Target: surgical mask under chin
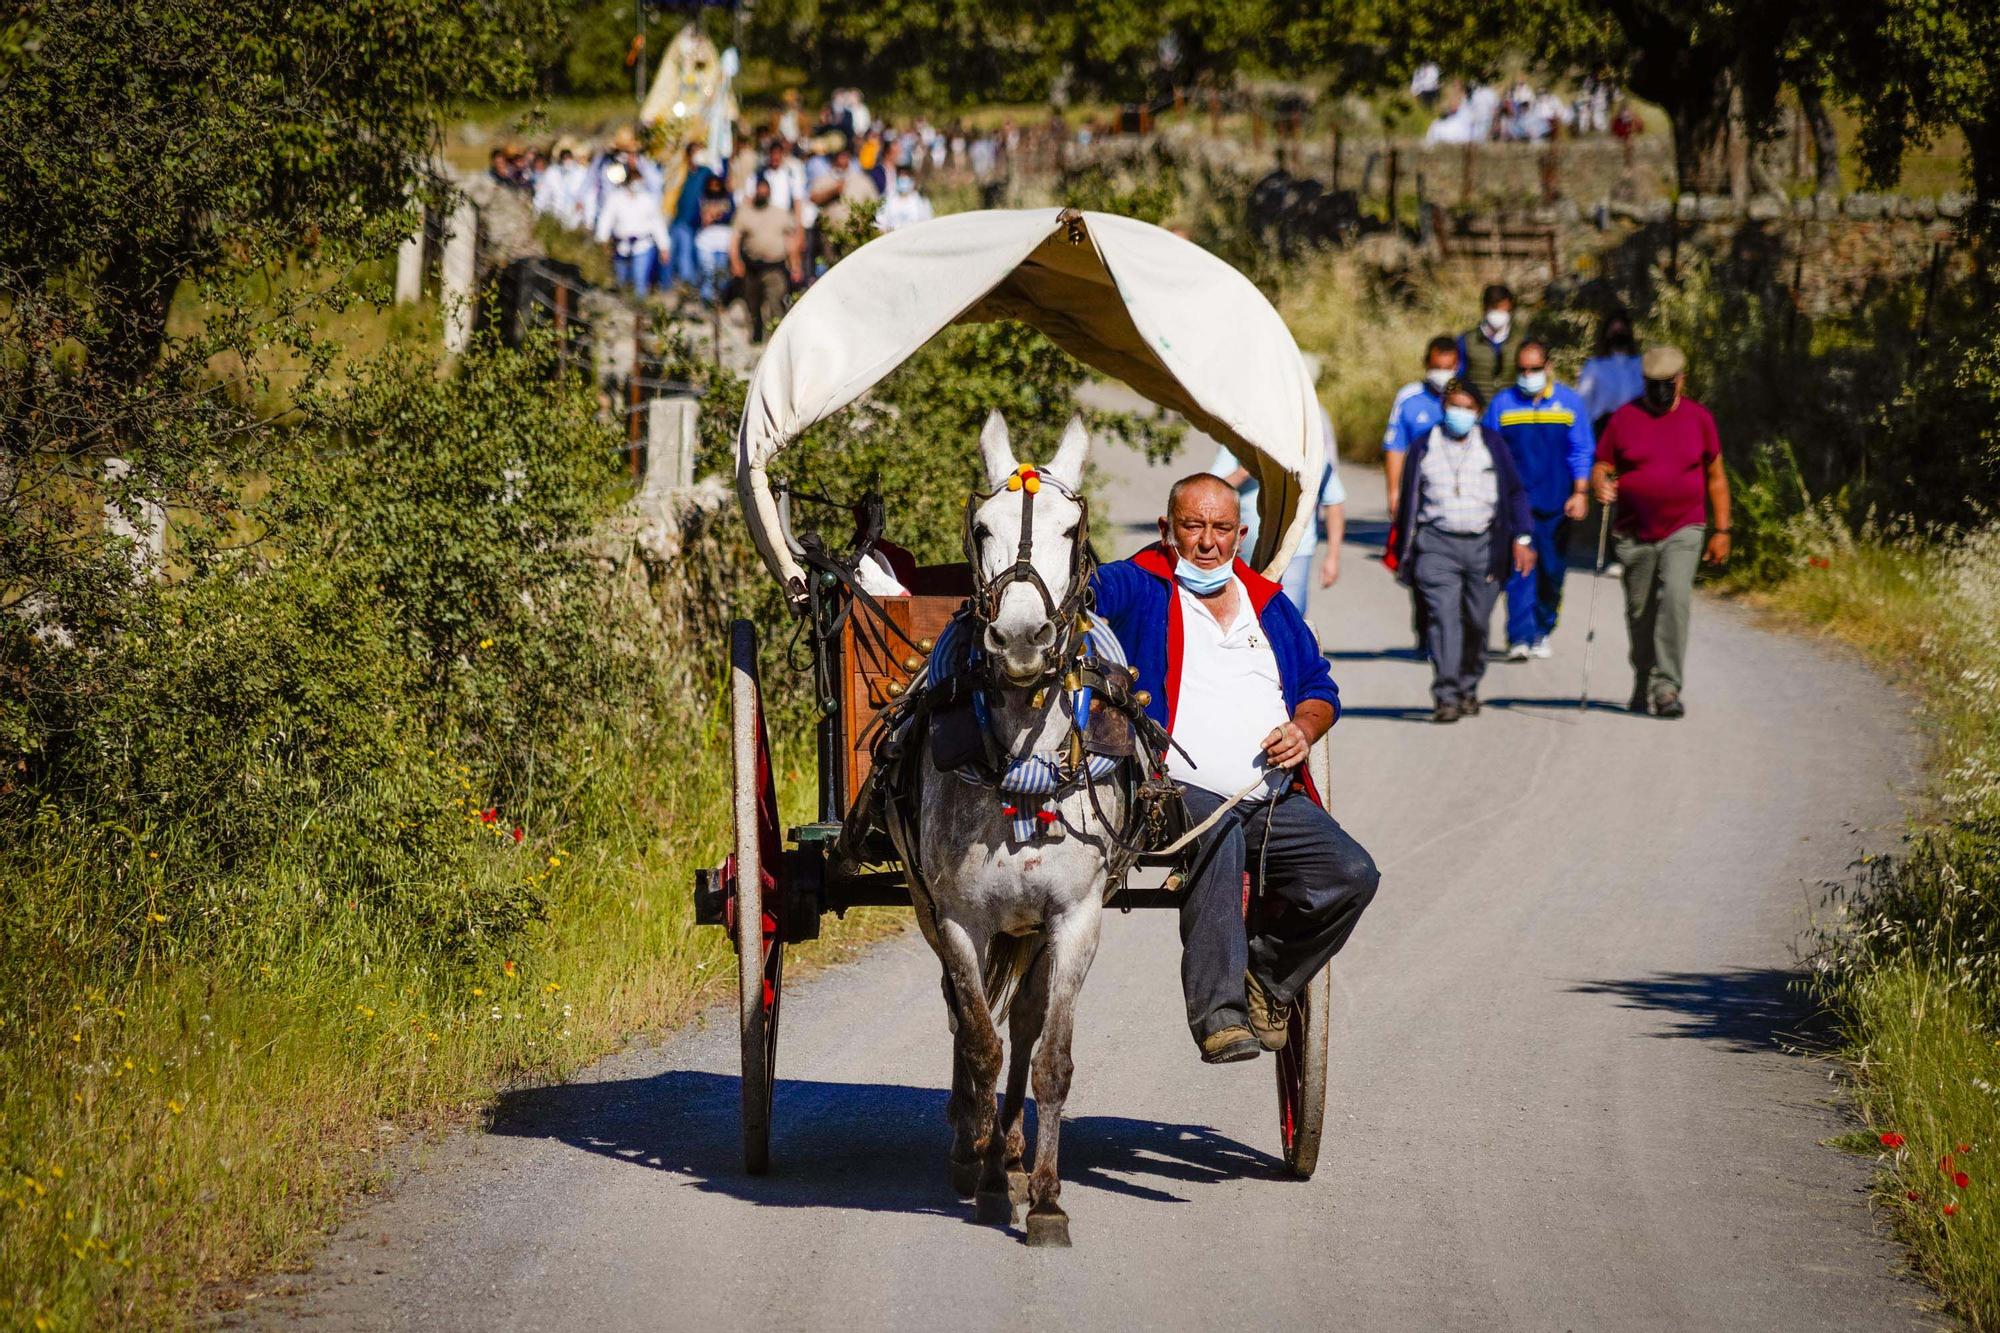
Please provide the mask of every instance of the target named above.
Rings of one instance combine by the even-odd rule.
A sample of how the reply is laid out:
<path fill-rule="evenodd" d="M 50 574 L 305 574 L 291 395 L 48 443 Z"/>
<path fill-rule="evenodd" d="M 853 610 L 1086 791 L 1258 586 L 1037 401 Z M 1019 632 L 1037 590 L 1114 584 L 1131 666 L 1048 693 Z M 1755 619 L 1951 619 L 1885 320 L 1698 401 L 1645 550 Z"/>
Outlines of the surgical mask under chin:
<path fill-rule="evenodd" d="M 1226 561 L 1211 569 L 1203 568 L 1195 564 L 1185 556 L 1177 554 L 1174 578 L 1180 586 L 1199 596 L 1211 595 L 1221 590 L 1231 579 L 1233 561 Z"/>
<path fill-rule="evenodd" d="M 1504 341 L 1511 326 L 1511 312 L 1506 310 L 1492 309 L 1485 312 L 1484 326 L 1493 336 L 1495 340 Z"/>
<path fill-rule="evenodd" d="M 1531 395 L 1538 395 L 1547 387 L 1548 379 L 1546 370 L 1530 372 L 1522 372 L 1517 378 L 1517 384 L 1522 391 Z"/>
<path fill-rule="evenodd" d="M 1477 421 L 1477 413 L 1475 409 L 1455 406 L 1445 408 L 1443 424 L 1446 433 L 1454 438 L 1463 439 L 1470 433 Z"/>
<path fill-rule="evenodd" d="M 1432 368 L 1425 372 L 1424 379 L 1434 389 L 1441 392 L 1453 377 L 1454 371 L 1449 368 Z"/>

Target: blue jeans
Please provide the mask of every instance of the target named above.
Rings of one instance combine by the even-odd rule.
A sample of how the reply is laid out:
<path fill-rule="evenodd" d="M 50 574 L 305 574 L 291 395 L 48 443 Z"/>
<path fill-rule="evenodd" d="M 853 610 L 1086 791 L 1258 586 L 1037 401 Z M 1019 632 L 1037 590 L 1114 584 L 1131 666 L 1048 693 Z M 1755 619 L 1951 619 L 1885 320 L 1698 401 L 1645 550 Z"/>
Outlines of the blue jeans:
<path fill-rule="evenodd" d="M 1199 839 L 1180 910 L 1183 988 L 1190 1028 L 1197 1041 L 1220 1028 L 1248 1022 L 1244 973 L 1251 970 L 1280 1003 L 1289 1003 L 1346 942 L 1377 889 L 1380 873 L 1366 850 L 1302 790 L 1291 790 L 1269 799 L 1245 800 Z M 1188 815 L 1197 823 L 1221 806 L 1222 796 L 1182 784 Z M 1246 922 L 1242 894 L 1245 871 L 1265 876 Z"/>
<path fill-rule="evenodd" d="M 687 223 L 673 223 L 669 229 L 671 252 L 669 256 L 672 280 L 692 286 L 699 280 L 699 270 L 695 250 L 696 227 Z"/>
<path fill-rule="evenodd" d="M 722 285 L 727 281 L 729 258 L 727 250 L 702 250 L 698 256 L 698 269 L 701 300 L 712 304 L 720 301 Z"/>
<path fill-rule="evenodd" d="M 1530 644 L 1552 633 L 1557 623 L 1567 565 L 1567 549 L 1572 523 L 1559 511 L 1552 515 L 1533 515 L 1533 546 L 1537 560 L 1535 569 L 1527 575 L 1512 573 L 1506 583 L 1508 645 Z"/>
<path fill-rule="evenodd" d="M 642 298 L 650 293 L 657 248 L 653 243 L 647 242 L 636 247 L 627 255 L 613 254 L 614 277 L 617 283 Z"/>

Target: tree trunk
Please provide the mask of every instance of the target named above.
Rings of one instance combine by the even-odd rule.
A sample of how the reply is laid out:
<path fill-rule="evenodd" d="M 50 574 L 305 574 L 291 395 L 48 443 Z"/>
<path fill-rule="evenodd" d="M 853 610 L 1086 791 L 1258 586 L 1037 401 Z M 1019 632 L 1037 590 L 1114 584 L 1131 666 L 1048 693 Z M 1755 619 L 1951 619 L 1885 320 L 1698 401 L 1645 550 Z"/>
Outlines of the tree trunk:
<path fill-rule="evenodd" d="M 1803 113 L 1812 135 L 1815 158 L 1815 194 L 1834 195 L 1839 193 L 1841 184 L 1839 139 L 1837 129 L 1825 106 L 1822 89 L 1810 85 L 1797 88 Z"/>
<path fill-rule="evenodd" d="M 1673 124 L 1676 172 L 1681 193 L 1720 195 L 1729 193 L 1733 183 L 1731 140 L 1733 78 L 1725 65 L 1704 77 L 1683 76 L 1672 81 L 1660 99 Z"/>
<path fill-rule="evenodd" d="M 106 322 L 111 332 L 97 352 L 97 367 L 113 384 L 132 387 L 155 366 L 166 337 L 168 316 L 179 275 L 172 263 L 156 263 L 136 248 L 116 250 L 109 258 L 99 286 L 100 294 L 113 310 Z"/>

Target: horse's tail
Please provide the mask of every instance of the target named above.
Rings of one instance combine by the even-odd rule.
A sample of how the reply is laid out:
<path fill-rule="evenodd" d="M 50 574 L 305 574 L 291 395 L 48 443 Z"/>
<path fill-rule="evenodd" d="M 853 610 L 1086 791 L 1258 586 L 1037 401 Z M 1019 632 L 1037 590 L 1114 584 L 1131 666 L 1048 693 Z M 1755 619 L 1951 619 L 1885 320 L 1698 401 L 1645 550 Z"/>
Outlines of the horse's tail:
<path fill-rule="evenodd" d="M 990 944 L 983 977 L 988 1006 L 996 1024 L 1003 1023 L 1015 990 L 1034 962 L 1044 943 L 1044 937 L 1038 933 L 1029 935 L 1004 934 L 996 936 Z"/>

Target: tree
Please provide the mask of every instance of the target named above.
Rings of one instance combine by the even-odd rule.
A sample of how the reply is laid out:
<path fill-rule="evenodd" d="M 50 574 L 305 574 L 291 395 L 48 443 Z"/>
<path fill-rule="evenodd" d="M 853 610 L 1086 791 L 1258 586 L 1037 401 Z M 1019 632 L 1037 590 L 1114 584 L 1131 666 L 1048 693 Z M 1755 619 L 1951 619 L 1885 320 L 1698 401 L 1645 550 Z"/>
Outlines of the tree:
<path fill-rule="evenodd" d="M 1840 6 L 1839 20 L 1827 23 L 1818 37 L 1837 87 L 1847 95 L 1861 124 L 1858 145 L 1864 175 L 1878 189 L 1893 186 L 1899 178 L 1904 155 L 1954 126 L 1962 132 L 1967 146 L 1966 174 L 1978 205 L 1974 225 L 1989 235 L 2000 234 L 2000 30 L 1990 14 L 1952 0 L 1849 0 Z"/>
<path fill-rule="evenodd" d="M 333 363 L 336 349 L 314 328 L 315 311 L 365 297 L 354 270 L 389 253 L 413 223 L 408 194 L 430 165 L 453 106 L 518 88 L 526 71 L 521 44 L 549 20 L 548 0 L 325 0 L 287 7 L 250 0 L 153 0 L 131 5 L 43 2 L 27 6 L 0 41 L 0 607 L 0 752 L 28 752 L 65 730 L 63 684 L 92 685 L 92 654 L 114 640 L 131 604 L 133 539 L 174 508 L 180 567 L 196 566 L 239 532 L 238 489 L 260 452 L 286 443 L 279 425 Z"/>

